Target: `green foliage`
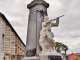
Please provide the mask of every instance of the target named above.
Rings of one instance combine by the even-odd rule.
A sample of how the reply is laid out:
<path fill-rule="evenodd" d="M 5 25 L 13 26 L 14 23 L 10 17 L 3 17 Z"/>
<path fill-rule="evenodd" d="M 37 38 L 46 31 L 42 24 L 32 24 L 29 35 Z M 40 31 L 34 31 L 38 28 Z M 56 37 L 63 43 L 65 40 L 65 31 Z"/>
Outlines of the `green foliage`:
<path fill-rule="evenodd" d="M 55 48 L 58 53 L 62 51 L 60 49 L 62 44 L 63 43 L 56 42 L 55 45 L 56 43 Z"/>
<path fill-rule="evenodd" d="M 78 58 L 74 59 L 77 60 L 78 60 Z"/>
<path fill-rule="evenodd" d="M 68 47 L 62 43 L 58 42 L 55 43 L 55 48 L 58 53 L 61 52 L 61 48 L 63 52 L 64 50 L 66 55 L 66 51 L 68 50 Z"/>

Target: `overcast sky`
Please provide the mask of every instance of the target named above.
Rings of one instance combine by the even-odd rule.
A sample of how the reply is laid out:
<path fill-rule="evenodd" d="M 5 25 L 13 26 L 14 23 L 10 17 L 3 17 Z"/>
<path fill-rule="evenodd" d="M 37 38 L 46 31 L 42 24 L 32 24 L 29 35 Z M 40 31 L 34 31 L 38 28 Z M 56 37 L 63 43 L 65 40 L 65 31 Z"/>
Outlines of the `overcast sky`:
<path fill-rule="evenodd" d="M 80 53 L 80 0 L 46 0 L 46 3 L 47 1 L 50 5 L 50 7 L 48 9 L 48 13 L 49 19 L 53 19 L 56 18 L 56 17 L 64 14 L 65 16 L 61 18 L 60 19 L 59 26 L 57 27 L 52 27 L 52 32 L 53 32 L 55 37 L 54 38 L 55 41 L 57 42 L 61 42 L 68 46 L 69 47 L 69 51 L 68 49 L 67 53 L 73 53 L 71 52 L 76 53 Z M 28 4 L 33 0 L 0 0 L 0 12 L 3 13 L 8 20 L 14 28 L 15 30 L 18 34 L 25 44 L 26 44 L 27 28 L 28 17 L 29 11 L 27 8 L 27 4 Z"/>

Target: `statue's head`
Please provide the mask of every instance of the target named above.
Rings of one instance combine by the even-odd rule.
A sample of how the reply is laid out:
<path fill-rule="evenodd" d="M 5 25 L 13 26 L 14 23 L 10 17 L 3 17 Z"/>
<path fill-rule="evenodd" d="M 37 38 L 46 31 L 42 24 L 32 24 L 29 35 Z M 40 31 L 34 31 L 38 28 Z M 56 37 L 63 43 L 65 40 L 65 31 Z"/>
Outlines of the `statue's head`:
<path fill-rule="evenodd" d="M 45 16 L 44 19 L 45 22 L 49 20 L 49 17 L 47 16 Z"/>

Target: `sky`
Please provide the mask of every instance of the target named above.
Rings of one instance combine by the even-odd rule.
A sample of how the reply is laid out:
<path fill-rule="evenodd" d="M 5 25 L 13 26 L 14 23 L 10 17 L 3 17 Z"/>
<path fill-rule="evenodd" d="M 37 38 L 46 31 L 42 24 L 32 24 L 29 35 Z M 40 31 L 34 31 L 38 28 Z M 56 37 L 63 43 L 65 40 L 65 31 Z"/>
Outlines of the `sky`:
<path fill-rule="evenodd" d="M 50 5 L 47 12 L 48 12 L 49 19 L 53 19 L 59 16 L 64 15 L 65 15 L 64 17 L 60 18 L 59 25 L 58 27 L 52 27 L 51 29 L 54 34 L 54 38 L 53 38 L 56 42 L 60 42 L 68 46 L 69 50 L 66 52 L 69 54 L 73 52 L 74 53 L 80 53 L 80 26 L 79 28 L 80 22 L 80 6 L 79 8 L 80 4 L 80 0 L 44 0 Z M 22 40 L 26 45 L 27 30 L 28 18 L 29 13 L 29 9 L 27 8 L 27 4 L 28 4 L 32 1 L 34 0 L 0 0 L 0 12 L 3 13 L 8 20 L 11 24 Z"/>

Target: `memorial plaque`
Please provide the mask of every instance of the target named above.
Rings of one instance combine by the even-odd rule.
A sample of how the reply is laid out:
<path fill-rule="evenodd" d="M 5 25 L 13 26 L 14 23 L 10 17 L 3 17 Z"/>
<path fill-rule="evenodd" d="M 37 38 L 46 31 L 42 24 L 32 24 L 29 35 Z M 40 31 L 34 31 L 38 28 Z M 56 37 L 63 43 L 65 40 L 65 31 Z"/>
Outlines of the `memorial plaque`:
<path fill-rule="evenodd" d="M 48 60 L 62 60 L 61 56 L 48 56 Z"/>
<path fill-rule="evenodd" d="M 47 15 L 47 9 L 49 6 L 49 4 L 42 0 L 33 0 L 32 2 L 27 5 L 28 10 L 29 8 L 29 13 L 28 26 L 27 36 L 26 45 L 26 57 L 32 56 L 36 56 L 34 55 L 38 56 L 40 52 L 39 42 L 41 27 L 42 29 L 42 22 L 45 15 Z"/>

